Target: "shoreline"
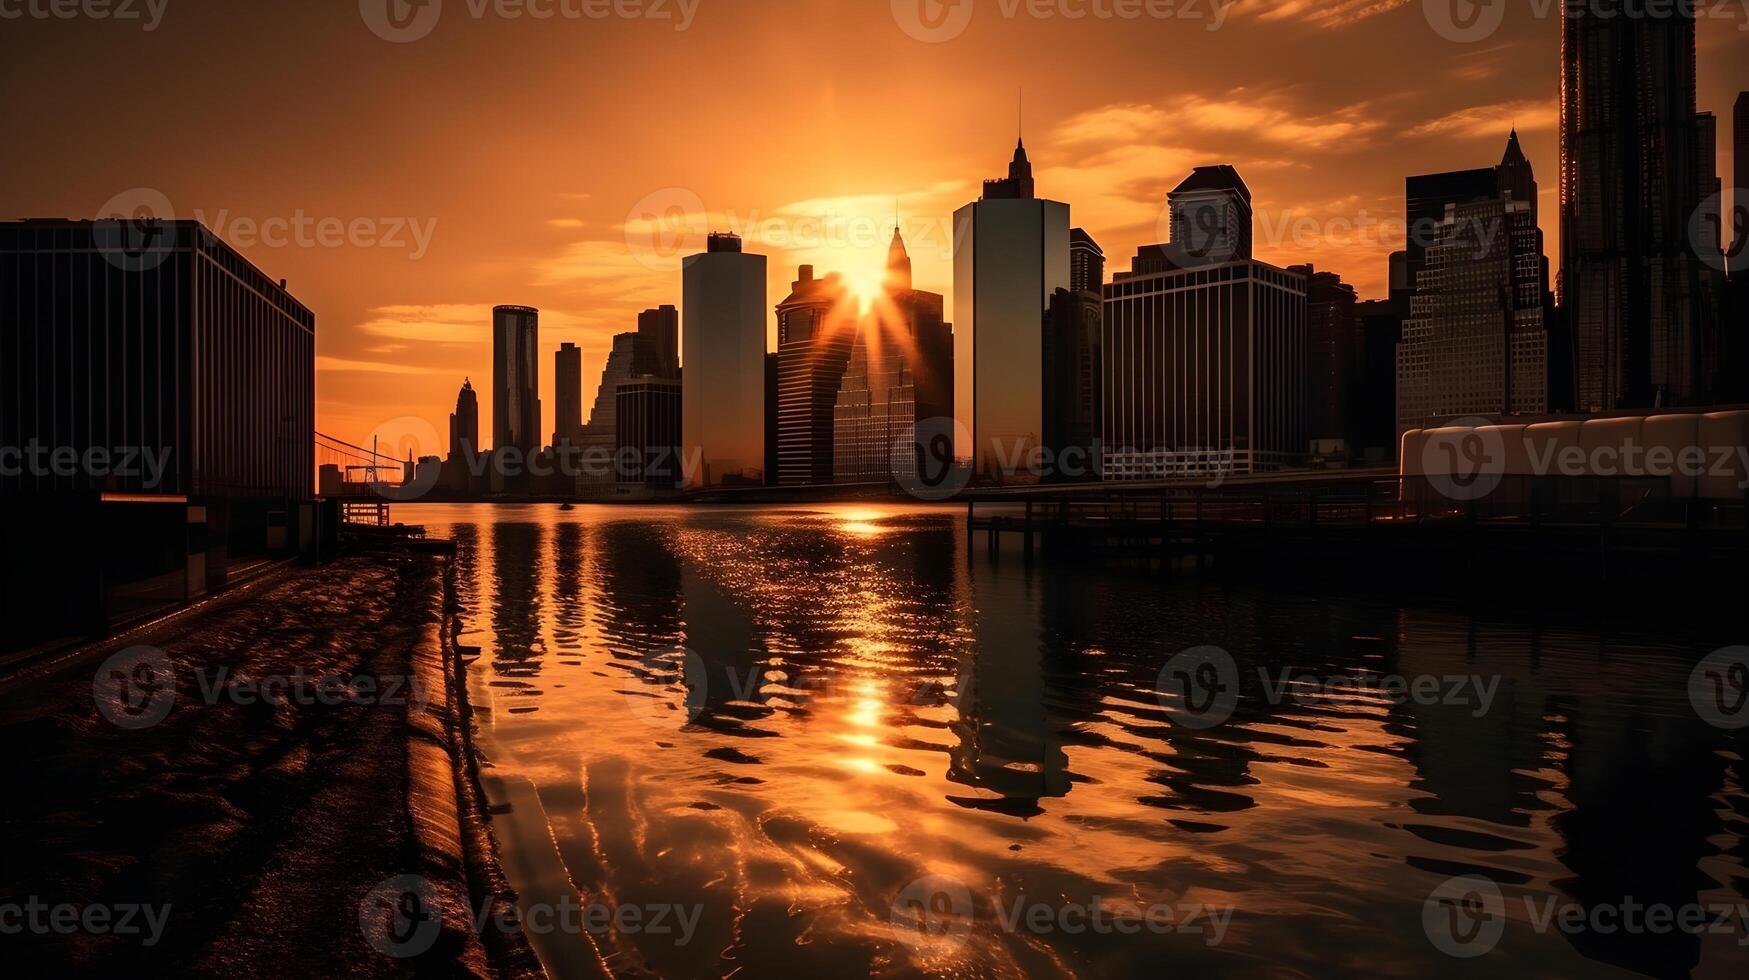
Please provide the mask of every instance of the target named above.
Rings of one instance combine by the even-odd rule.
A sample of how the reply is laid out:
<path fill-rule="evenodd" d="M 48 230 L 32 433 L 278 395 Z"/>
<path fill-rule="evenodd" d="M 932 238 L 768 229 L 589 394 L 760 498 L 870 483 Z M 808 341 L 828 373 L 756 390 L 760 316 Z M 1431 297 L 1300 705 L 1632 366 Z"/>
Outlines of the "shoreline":
<path fill-rule="evenodd" d="M 270 974 L 287 968 L 367 976 L 442 975 L 542 978 L 544 971 L 516 920 L 516 898 L 499 866 L 473 740 L 463 652 L 458 647 L 454 557 L 431 548 L 394 544 L 351 548 L 327 565 L 288 567 L 241 590 L 31 665 L 0 690 L 0 729 L 14 744 L 8 771 L 17 796 L 0 866 L 0 903 L 69 912 L 69 920 L 29 918 L 8 945 L 23 968 L 66 973 Z"/>

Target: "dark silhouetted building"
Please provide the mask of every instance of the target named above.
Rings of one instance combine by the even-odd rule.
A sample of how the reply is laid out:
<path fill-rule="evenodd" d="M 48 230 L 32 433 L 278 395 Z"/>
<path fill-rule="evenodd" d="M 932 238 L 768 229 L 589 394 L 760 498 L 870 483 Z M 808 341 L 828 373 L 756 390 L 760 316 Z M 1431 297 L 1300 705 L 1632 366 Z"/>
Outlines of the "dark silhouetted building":
<path fill-rule="evenodd" d="M 526 461 L 533 458 L 540 448 L 541 409 L 538 394 L 538 311 L 530 307 L 505 305 L 493 308 L 494 385 L 493 396 L 494 455 L 499 455 L 513 449 L 520 458 L 517 462 L 522 468 L 508 467 L 509 472 L 526 473 Z M 492 490 L 515 489 L 514 483 L 504 483 L 507 467 L 494 466 Z"/>
<path fill-rule="evenodd" d="M 1043 408 L 1044 416 L 1044 444 L 1049 453 L 1050 469 L 1043 477 L 1054 482 L 1078 482 L 1098 480 L 1101 462 L 1099 446 L 1102 373 L 1101 354 L 1102 298 L 1100 292 L 1083 292 L 1060 289 L 1052 293 L 1045 332 Z"/>
<path fill-rule="evenodd" d="M 1589 411 L 1695 404 L 1710 394 L 1717 359 L 1712 287 L 1689 240 L 1688 225 L 1702 199 L 1696 105 L 1694 9 L 1679 7 L 1662 17 L 1603 17 L 1562 7 L 1561 162 L 1561 298 L 1573 336 L 1577 362 L 1578 408 Z"/>
<path fill-rule="evenodd" d="M 479 451 L 479 407 L 477 394 L 471 385 L 471 379 L 465 377 L 463 386 L 458 392 L 455 411 L 449 416 L 449 454 L 443 465 L 443 487 L 453 494 L 466 495 L 478 490 L 473 485 L 473 478 Z"/>
<path fill-rule="evenodd" d="M 555 354 L 555 414 L 552 447 L 581 446 L 583 425 L 582 414 L 582 390 L 583 362 L 581 348 L 571 343 L 564 343 Z"/>
<path fill-rule="evenodd" d="M 766 256 L 743 252 L 739 236 L 715 232 L 708 237 L 706 252 L 686 257 L 683 262 L 682 357 L 686 369 L 683 390 L 683 440 L 690 463 L 696 458 L 699 470 L 688 477 L 698 485 L 763 483 L 767 469 L 766 372 Z"/>
<path fill-rule="evenodd" d="M 835 404 L 833 480 L 838 483 L 888 482 L 915 476 L 917 424 L 940 419 L 945 433 L 954 410 L 952 326 L 944 321 L 944 299 L 940 294 L 913 289 L 910 260 L 897 228 L 890 246 L 883 292 L 862 320 Z"/>
<path fill-rule="evenodd" d="M 1537 218 L 1537 184 L 1513 131 L 1496 174 L 1496 190 L 1491 196 L 1450 204 L 1425 251 L 1399 348 L 1397 430 L 1425 427 L 1433 420 L 1461 417 L 1548 413 L 1550 405 L 1550 369 L 1548 268 Z"/>
<path fill-rule="evenodd" d="M 1406 287 L 1412 291 L 1425 264 L 1425 251 L 1434 243 L 1449 206 L 1496 197 L 1499 189 L 1499 174 L 1497 168 L 1485 167 L 1465 170 L 1410 176 L 1405 179 L 1406 227 L 1405 261 Z"/>
<path fill-rule="evenodd" d="M 1208 264 L 1208 242 L 1250 242 L 1250 231 L 1206 221 L 1201 227 L 1189 222 L 1193 242 L 1143 247 L 1129 273 L 1118 273 L 1104 289 L 1102 447 L 1104 480 L 1210 477 L 1268 471 L 1299 464 L 1305 460 L 1306 284 L 1301 275 L 1250 259 Z M 1193 266 L 1145 272 L 1163 254 L 1188 256 Z M 1229 180 L 1242 187 L 1235 172 Z"/>
<path fill-rule="evenodd" d="M 640 312 L 638 319 L 639 359 L 635 369 L 637 375 L 668 379 L 678 378 L 679 324 L 679 311 L 673 306 L 667 304 Z"/>
<path fill-rule="evenodd" d="M 1336 273 L 1316 270 L 1312 264 L 1289 266 L 1288 271 L 1300 274 L 1306 281 L 1306 328 L 1307 366 L 1306 389 L 1306 428 L 1312 457 L 1326 463 L 1347 462 L 1362 449 L 1358 427 L 1361 407 L 1359 397 L 1365 355 L 1363 327 L 1358 313 L 1356 291 Z"/>
<path fill-rule="evenodd" d="M 1105 259 L 1103 251 L 1096 241 L 1082 228 L 1077 227 L 1070 230 L 1070 283 L 1069 288 L 1072 292 L 1098 294 L 1104 282 L 1104 269 Z"/>
<path fill-rule="evenodd" d="M 981 200 L 961 206 L 954 214 L 954 352 L 956 415 L 973 444 L 956 448 L 956 456 L 970 458 L 976 478 L 989 482 L 1036 482 L 1029 464 L 1042 439 L 1043 336 L 1048 299 L 1055 290 L 1069 287 L 1069 205 L 1034 197 L 1031 166 L 1023 146 L 1017 145 L 1007 178 L 985 182 Z"/>
<path fill-rule="evenodd" d="M 681 381 L 663 378 L 642 377 L 616 385 L 616 437 L 615 470 L 618 483 L 640 485 L 654 489 L 678 489 L 684 481 L 681 453 Z"/>
<path fill-rule="evenodd" d="M 93 635 L 146 610 L 206 593 L 225 584 L 228 563 L 238 557 L 307 549 L 314 531 L 315 455 L 314 443 L 315 318 L 310 310 L 197 221 L 31 220 L 0 223 L 0 310 L 4 310 L 4 355 L 0 363 L 0 538 L 9 557 L 0 585 L 8 629 L 0 647 L 14 648 L 56 638 Z"/>
<path fill-rule="evenodd" d="M 832 483 L 835 404 L 855 339 L 857 316 L 856 300 L 837 273 L 816 279 L 812 265 L 801 265 L 789 295 L 776 308 L 778 336 L 777 483 L 785 485 L 810 485 Z"/>

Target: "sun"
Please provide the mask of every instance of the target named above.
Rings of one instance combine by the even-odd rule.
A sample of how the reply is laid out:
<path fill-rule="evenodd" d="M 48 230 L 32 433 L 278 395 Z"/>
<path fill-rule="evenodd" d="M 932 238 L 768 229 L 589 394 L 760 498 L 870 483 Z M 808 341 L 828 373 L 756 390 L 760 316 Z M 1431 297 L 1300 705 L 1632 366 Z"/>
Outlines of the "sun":
<path fill-rule="evenodd" d="M 860 303 L 860 311 L 865 314 L 869 311 L 877 297 L 882 293 L 884 286 L 884 271 L 877 267 L 852 269 L 843 274 L 847 286 Z"/>

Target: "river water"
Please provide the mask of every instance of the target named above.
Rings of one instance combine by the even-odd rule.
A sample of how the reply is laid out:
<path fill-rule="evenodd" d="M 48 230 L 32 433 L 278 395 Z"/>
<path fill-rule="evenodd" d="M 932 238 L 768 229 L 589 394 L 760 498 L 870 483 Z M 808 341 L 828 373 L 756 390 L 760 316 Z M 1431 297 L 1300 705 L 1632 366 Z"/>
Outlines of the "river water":
<path fill-rule="evenodd" d="M 466 641 L 484 649 L 470 675 L 504 856 L 537 949 L 554 975 L 939 976 L 1744 976 L 1749 964 L 1749 812 L 1740 722 L 1742 676 L 1726 673 L 1715 705 L 1693 684 L 1709 653 L 1746 641 L 1741 620 L 1701 621 L 1667 608 L 1610 616 L 1423 596 L 1407 601 L 1314 581 L 1245 587 L 1194 577 L 1023 562 L 1013 546 L 995 561 L 967 543 L 962 510 L 918 506 L 691 508 L 424 505 L 397 507 L 395 518 L 457 540 Z M 568 902 L 589 910 L 580 929 L 560 924 Z"/>

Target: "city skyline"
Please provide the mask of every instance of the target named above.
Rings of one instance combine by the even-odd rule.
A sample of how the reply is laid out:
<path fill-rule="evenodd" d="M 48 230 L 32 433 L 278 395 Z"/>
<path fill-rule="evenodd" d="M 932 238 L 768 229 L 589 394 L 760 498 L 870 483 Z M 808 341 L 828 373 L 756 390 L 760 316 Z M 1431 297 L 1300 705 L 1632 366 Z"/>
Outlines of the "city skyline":
<path fill-rule="evenodd" d="M 1557 174 L 1558 21 L 1514 10 L 1491 38 L 1463 45 L 1437 35 L 1416 3 L 1345 21 L 1300 5 L 1234 11 L 1215 32 L 1198 23 L 1035 20 L 992 12 L 942 44 L 922 43 L 896 27 L 885 4 L 862 11 L 818 4 L 806 17 L 703 7 L 687 32 L 664 25 L 445 22 L 422 42 L 393 46 L 370 33 L 351 4 L 332 12 L 225 11 L 220 18 L 239 47 L 322 30 L 322 57 L 378 69 L 349 79 L 344 98 L 324 87 L 295 92 L 268 72 L 238 74 L 226 98 L 273 106 L 312 98 L 323 120 L 232 112 L 242 101 L 140 125 L 96 100 L 94 58 L 140 35 L 103 27 L 78 36 L 35 21 L 12 25 L 33 41 L 0 73 L 42 79 L 43 98 L 16 109 L 24 128 L 65 137 L 18 149 L 0 192 L 0 214 L 92 216 L 111 198 L 134 187 L 155 187 L 181 216 L 225 217 L 215 231 L 310 304 L 320 317 L 317 416 L 322 429 L 358 439 L 397 416 L 416 415 L 438 428 L 462 376 L 489 377 L 489 343 L 479 326 L 500 302 L 541 308 L 543 357 L 569 340 L 594 364 L 645 307 L 676 300 L 672 274 L 710 228 L 743 231 L 751 249 L 771 256 L 767 295 L 778 295 L 800 263 L 853 276 L 878 272 L 896 199 L 922 287 L 952 296 L 947 217 L 1013 145 L 1015 87 L 1026 86 L 1025 128 L 1042 195 L 1072 203 L 1076 219 L 1115 257 L 1166 237 L 1155 229 L 1166 189 L 1194 165 L 1223 160 L 1241 168 L 1258 192 L 1257 256 L 1278 266 L 1307 262 L 1341 273 L 1365 300 L 1383 295 L 1388 245 L 1341 245 L 1333 222 L 1400 217 L 1402 176 L 1449 169 L 1448 159 L 1487 161 L 1513 122 L 1538 173 Z M 644 199 L 669 187 L 690 188 L 710 218 L 773 218 L 793 238 L 802 216 L 835 213 L 867 230 L 852 243 L 786 249 L 722 222 L 700 222 L 699 236 L 646 268 L 621 228 Z M 1742 21 L 1712 17 L 1699 22 L 1699 102 L 1726 130 L 1736 92 L 1749 87 Z M 265 221 L 403 219 L 402 247 L 266 245 Z M 783 44 L 857 36 L 844 68 L 811 80 L 763 56 Z M 515 47 L 523 75 L 491 85 L 493 120 L 446 64 Z M 742 90 L 732 112 L 724 95 L 694 91 L 677 65 L 731 54 Z M 574 81 L 578 56 L 599 57 L 599 72 L 638 73 L 638 105 L 620 106 Z M 825 121 L 812 139 L 774 151 L 781 124 L 746 108 L 801 103 Z M 148 39 L 167 64 L 210 39 L 172 11 Z M 917 127 L 906 146 L 891 145 L 875 121 L 928 104 L 943 123 Z M 189 100 L 172 73 L 147 72 L 134 81 L 144 98 Z M 1109 71 L 1073 81 L 1044 62 L 1071 63 L 1096 51 Z M 310 164 L 344 140 L 360 164 L 330 176 Z M 1557 272 L 1553 176 L 1543 180 L 1543 230 Z M 1367 52 L 1367 71 L 1328 68 L 1331 47 Z M 1304 219 L 1322 234 L 1303 244 L 1271 237 Z M 69 153 L 92 160 L 77 176 L 47 177 Z M 1731 174 L 1730 140 L 1720 132 L 1719 173 Z M 90 131 L 68 132 L 58 118 L 82 118 Z M 513 157 L 497 135 L 528 139 Z M 687 148 L 718 146 L 707 166 Z M 948 85 L 968 70 L 988 84 Z M 131 161 L 104 150 L 126 138 Z M 554 404 L 549 369 L 539 397 Z M 471 127 L 493 139 L 454 138 Z"/>

